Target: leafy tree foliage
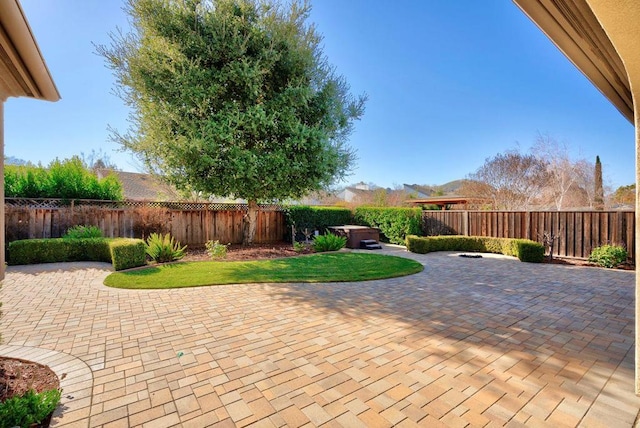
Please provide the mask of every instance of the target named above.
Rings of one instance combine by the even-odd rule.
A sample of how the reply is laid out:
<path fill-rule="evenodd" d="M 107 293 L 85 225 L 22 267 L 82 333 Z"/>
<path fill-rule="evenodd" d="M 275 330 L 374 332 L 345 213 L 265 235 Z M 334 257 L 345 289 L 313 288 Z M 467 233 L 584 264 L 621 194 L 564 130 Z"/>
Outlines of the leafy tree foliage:
<path fill-rule="evenodd" d="M 621 186 L 617 188 L 612 197 L 612 202 L 619 204 L 630 205 L 635 205 L 636 195 L 635 197 L 636 189 L 636 184 L 629 184 L 631 185 Z"/>
<path fill-rule="evenodd" d="M 111 200 L 122 200 L 122 186 L 117 177 L 111 175 L 100 180 L 90 171 L 84 165 L 78 156 L 61 161 L 57 159 L 51 162 L 47 168 L 41 166 L 27 165 L 20 166 L 14 165 L 6 165 L 4 170 L 5 188 L 6 197 L 39 198 L 88 199 Z"/>
<path fill-rule="evenodd" d="M 132 110 L 131 127 L 126 133 L 113 132 L 114 139 L 139 156 L 146 166 L 164 176 L 179 188 L 205 193 L 246 198 L 250 204 L 245 223 L 245 243 L 252 243 L 259 201 L 300 197 L 311 191 L 318 190 L 344 177 L 355 159 L 353 150 L 346 144 L 353 122 L 363 114 L 365 98 L 352 96 L 345 80 L 330 66 L 321 49 L 321 37 L 307 21 L 310 6 L 294 0 L 287 9 L 273 1 L 247 0 L 129 0 L 127 9 L 133 25 L 132 33 L 113 33 L 111 47 L 97 46 L 98 53 L 104 56 L 116 76 L 118 94 Z"/>

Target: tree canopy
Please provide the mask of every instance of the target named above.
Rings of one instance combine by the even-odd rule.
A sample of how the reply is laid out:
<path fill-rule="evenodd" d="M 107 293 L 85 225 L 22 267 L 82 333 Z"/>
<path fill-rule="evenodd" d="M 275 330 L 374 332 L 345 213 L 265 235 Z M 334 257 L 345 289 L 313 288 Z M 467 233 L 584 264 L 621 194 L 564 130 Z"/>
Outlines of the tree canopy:
<path fill-rule="evenodd" d="M 561 210 L 571 208 L 581 208 L 594 207 L 597 200 L 594 190 L 594 165 L 583 158 L 575 160 L 571 158 L 569 147 L 546 135 L 539 135 L 529 154 L 524 154 L 516 150 L 510 150 L 486 159 L 484 164 L 475 173 L 471 174 L 460 190 L 461 195 L 484 199 L 493 209 L 522 210 L 535 208 Z"/>
<path fill-rule="evenodd" d="M 549 177 L 546 163 L 533 155 L 522 154 L 516 151 L 509 151 L 503 154 L 498 154 L 492 158 L 487 158 L 484 165 L 480 167 L 477 171 L 469 176 L 469 180 L 465 182 L 461 193 L 467 195 L 481 198 L 491 202 L 494 209 L 515 210 L 527 209 L 533 201 L 542 194 L 542 190 Z"/>
<path fill-rule="evenodd" d="M 613 202 L 617 204 L 630 205 L 635 205 L 635 193 L 636 187 L 635 183 L 630 185 L 622 186 L 618 187 L 615 191 L 612 197 Z"/>
<path fill-rule="evenodd" d="M 127 10 L 131 18 L 131 33 L 113 33 L 111 46 L 97 46 L 98 53 L 105 57 L 117 80 L 116 92 L 131 109 L 130 129 L 123 133 L 114 130 L 113 137 L 125 148 L 136 153 L 147 167 L 165 177 L 178 188 L 211 194 L 244 198 L 249 201 L 249 224 L 255 221 L 257 202 L 301 197 L 307 192 L 321 189 L 344 177 L 355 159 L 354 152 L 346 143 L 354 122 L 364 113 L 365 96 L 353 97 L 345 79 L 337 74 L 324 55 L 320 45 L 321 37 L 312 25 L 307 23 L 311 6 L 294 1 L 287 8 L 274 1 L 248 0 L 129 0 Z M 244 242 L 250 243 L 254 235 L 249 228 Z"/>

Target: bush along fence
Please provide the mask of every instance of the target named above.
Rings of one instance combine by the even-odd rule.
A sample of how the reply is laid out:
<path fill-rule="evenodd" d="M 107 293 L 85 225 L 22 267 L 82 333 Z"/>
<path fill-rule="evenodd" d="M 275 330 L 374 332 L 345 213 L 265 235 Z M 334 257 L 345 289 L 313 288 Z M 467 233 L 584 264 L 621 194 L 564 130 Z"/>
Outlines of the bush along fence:
<path fill-rule="evenodd" d="M 421 237 L 408 235 L 406 239 L 406 246 L 409 251 L 422 254 L 440 251 L 464 251 L 485 252 L 517 257 L 521 261 L 526 262 L 539 263 L 543 261 L 544 255 L 544 248 L 542 244 L 526 239 L 484 237 L 472 236 L 443 236 Z"/>
<path fill-rule="evenodd" d="M 169 233 L 183 245 L 200 246 L 211 240 L 218 240 L 222 243 L 242 243 L 243 221 L 247 205 L 238 204 L 183 203 L 171 202 L 107 201 L 24 200 L 7 198 L 5 204 L 5 230 L 7 242 L 23 239 L 59 238 L 73 225 L 90 225 L 97 226 L 105 237 L 143 238 L 154 232 Z M 282 242 L 284 234 L 284 214 L 280 206 L 266 205 L 261 207 L 255 239 L 256 243 Z"/>
<path fill-rule="evenodd" d="M 321 234 L 325 234 L 328 227 L 350 224 L 353 222 L 352 213 L 348 208 L 330 207 L 291 206 L 285 209 L 286 227 L 286 231 L 285 240 L 291 241 L 292 230 L 295 230 L 295 241 L 302 241 L 310 239 L 316 230 Z"/>
<path fill-rule="evenodd" d="M 287 227 L 287 240 L 291 240 L 291 226 L 295 226 L 296 234 L 296 240 L 301 241 L 317 230 L 320 234 L 324 234 L 329 226 L 336 226 L 353 224 L 379 228 L 381 233 L 380 240 L 397 244 L 404 244 L 406 236 L 412 234 L 421 234 L 421 208 L 375 207 L 358 207 L 353 212 L 348 208 L 327 207 L 292 206 L 286 209 Z"/>
<path fill-rule="evenodd" d="M 106 238 L 86 238 L 74 239 L 56 238 L 54 239 L 35 239 L 21 240 L 10 242 L 8 248 L 8 264 L 15 265 L 62 262 L 81 261 L 94 261 L 111 262 L 115 270 L 120 270 L 146 265 L 145 244 L 143 240 L 122 238 L 118 239 Z"/>
<path fill-rule="evenodd" d="M 357 207 L 354 212 L 354 221 L 356 224 L 379 228 L 382 234 L 381 239 L 390 243 L 404 245 L 406 236 L 411 235 L 418 235 L 422 234 L 421 225 L 422 221 L 421 216 L 422 210 L 419 208 L 402 208 L 392 207 L 388 208 L 366 207 Z"/>
<path fill-rule="evenodd" d="M 423 225 L 422 236 L 449 235 L 480 236 L 488 237 L 528 239 L 542 243 L 553 243 L 553 256 L 587 259 L 594 248 L 607 244 L 623 246 L 627 251 L 629 260 L 635 260 L 635 213 L 630 211 L 462 211 L 422 211 Z M 548 253 L 550 247 L 546 245 Z"/>

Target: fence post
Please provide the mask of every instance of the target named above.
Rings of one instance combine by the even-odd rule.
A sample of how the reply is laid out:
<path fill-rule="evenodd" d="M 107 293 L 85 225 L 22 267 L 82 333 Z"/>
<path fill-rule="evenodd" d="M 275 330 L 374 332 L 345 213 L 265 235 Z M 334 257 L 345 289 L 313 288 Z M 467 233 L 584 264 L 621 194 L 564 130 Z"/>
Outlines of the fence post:
<path fill-rule="evenodd" d="M 467 210 L 466 209 L 463 213 L 463 235 L 465 236 L 469 236 L 469 211 Z"/>
<path fill-rule="evenodd" d="M 532 212 L 530 211 L 525 211 L 525 239 L 532 239 L 531 236 L 531 218 Z"/>
<path fill-rule="evenodd" d="M 209 207 L 210 209 L 210 205 L 207 201 L 204 205 L 205 208 L 204 213 L 204 218 L 203 222 L 205 227 L 204 233 L 205 237 L 204 236 L 205 242 L 206 242 L 210 240 L 210 223 L 212 219 L 212 217 L 210 214 Z"/>

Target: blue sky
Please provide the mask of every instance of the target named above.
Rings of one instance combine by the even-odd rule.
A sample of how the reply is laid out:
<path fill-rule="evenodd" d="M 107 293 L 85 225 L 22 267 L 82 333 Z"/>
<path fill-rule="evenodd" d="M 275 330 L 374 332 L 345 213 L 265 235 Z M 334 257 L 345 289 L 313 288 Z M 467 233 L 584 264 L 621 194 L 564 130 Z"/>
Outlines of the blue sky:
<path fill-rule="evenodd" d="M 499 0 L 400 0 L 391 3 L 380 0 L 312 0 L 313 10 L 310 19 L 324 36 L 324 53 L 346 79 L 355 94 L 366 93 L 369 98 L 363 119 L 357 123 L 349 144 L 357 150 L 359 160 L 348 183 L 363 181 L 390 188 L 403 183 L 440 184 L 472 174 L 489 157 L 515 147 L 527 152 L 540 132 L 571 146 L 573 156 L 593 160 L 600 154 L 606 179 L 612 187 L 634 183 L 634 128 L 588 81 L 511 1 Z M 123 131 L 127 126 L 127 111 L 120 99 L 112 95 L 113 79 L 102 58 L 94 54 L 93 44 L 109 43 L 108 33 L 118 26 L 127 29 L 128 23 L 119 0 L 20 0 L 63 100 L 56 103 L 11 98 L 5 105 L 5 155 L 47 164 L 53 159 L 102 150 L 123 170 L 135 171 L 141 168 L 129 153 L 118 152 L 119 146 L 109 141 L 108 125 Z"/>

